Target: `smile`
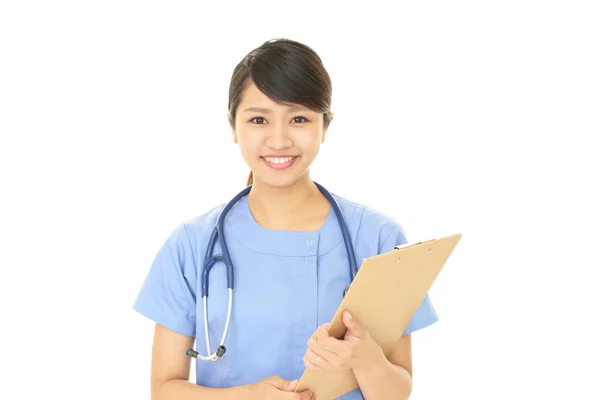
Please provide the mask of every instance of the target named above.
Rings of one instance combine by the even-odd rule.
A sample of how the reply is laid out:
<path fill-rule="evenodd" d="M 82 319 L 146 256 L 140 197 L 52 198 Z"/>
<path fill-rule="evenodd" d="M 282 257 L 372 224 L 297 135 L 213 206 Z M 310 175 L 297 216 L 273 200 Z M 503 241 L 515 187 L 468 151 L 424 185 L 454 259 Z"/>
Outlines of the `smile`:
<path fill-rule="evenodd" d="M 294 164 L 296 157 L 289 156 L 287 157 L 261 157 L 269 167 L 274 168 L 272 169 L 280 170 L 288 168 Z"/>

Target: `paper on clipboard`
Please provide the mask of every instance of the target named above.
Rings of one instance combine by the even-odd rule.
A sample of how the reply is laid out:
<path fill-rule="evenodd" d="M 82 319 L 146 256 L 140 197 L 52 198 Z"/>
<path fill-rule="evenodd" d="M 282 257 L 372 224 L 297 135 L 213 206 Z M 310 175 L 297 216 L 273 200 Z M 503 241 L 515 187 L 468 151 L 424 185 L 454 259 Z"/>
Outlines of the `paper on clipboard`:
<path fill-rule="evenodd" d="M 384 354 L 388 357 L 431 287 L 462 235 L 458 233 L 449 236 L 411 244 L 396 246 L 394 250 L 365 259 L 355 278 L 332 319 L 329 334 L 340 339 L 344 336 L 346 329 L 342 321 L 342 312 L 348 310 L 368 330 L 375 341 L 382 347 Z M 309 389 L 315 393 L 317 400 L 332 400 L 358 388 L 358 385 L 351 371 L 336 372 L 314 371 L 305 370 L 298 383 L 296 392 Z"/>

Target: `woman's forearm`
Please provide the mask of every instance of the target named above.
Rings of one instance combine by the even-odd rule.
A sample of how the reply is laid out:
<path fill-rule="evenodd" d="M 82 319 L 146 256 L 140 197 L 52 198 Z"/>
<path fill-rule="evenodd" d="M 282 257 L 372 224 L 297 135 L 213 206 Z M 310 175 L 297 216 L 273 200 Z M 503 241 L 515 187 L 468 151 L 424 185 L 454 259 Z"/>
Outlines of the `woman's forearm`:
<path fill-rule="evenodd" d="M 362 393 L 366 400 L 384 400 L 388 399 L 401 400 L 408 399 L 412 391 L 412 378 L 406 369 L 393 364 L 382 354 L 381 358 L 373 367 L 362 369 L 354 369 L 353 371 Z"/>
<path fill-rule="evenodd" d="M 152 400 L 197 400 L 203 398 L 209 398 L 213 400 L 234 400 L 247 398 L 249 390 L 247 386 L 238 386 L 227 388 L 213 388 L 200 386 L 188 381 L 180 379 L 172 379 L 163 382 L 152 392 Z"/>

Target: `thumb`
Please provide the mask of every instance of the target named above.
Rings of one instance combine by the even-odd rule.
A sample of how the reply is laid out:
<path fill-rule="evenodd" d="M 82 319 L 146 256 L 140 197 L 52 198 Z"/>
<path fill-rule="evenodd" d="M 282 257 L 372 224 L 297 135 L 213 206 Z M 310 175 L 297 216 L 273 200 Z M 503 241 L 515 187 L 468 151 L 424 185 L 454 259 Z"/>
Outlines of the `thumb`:
<path fill-rule="evenodd" d="M 346 337 L 349 336 L 353 336 L 361 338 L 364 336 L 364 331 L 362 327 L 356 320 L 348 311 L 344 311 L 343 316 L 343 322 L 347 329 Z"/>
<path fill-rule="evenodd" d="M 296 389 L 298 382 L 298 380 L 294 380 L 290 381 L 286 381 L 286 389 L 290 391 L 294 391 Z"/>
<path fill-rule="evenodd" d="M 296 387 L 298 382 L 297 380 L 289 381 L 277 376 L 273 376 L 270 380 L 270 383 L 277 388 L 281 390 L 289 391 L 293 391 Z"/>

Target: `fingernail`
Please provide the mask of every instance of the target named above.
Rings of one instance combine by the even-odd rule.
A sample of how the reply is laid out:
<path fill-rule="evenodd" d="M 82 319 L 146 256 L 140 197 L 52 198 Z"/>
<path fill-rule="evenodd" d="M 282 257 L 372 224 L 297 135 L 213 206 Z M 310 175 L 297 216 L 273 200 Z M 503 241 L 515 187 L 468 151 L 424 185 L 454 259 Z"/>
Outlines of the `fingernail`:
<path fill-rule="evenodd" d="M 295 384 L 299 381 L 297 379 L 292 381 L 291 380 L 290 384 Z"/>

